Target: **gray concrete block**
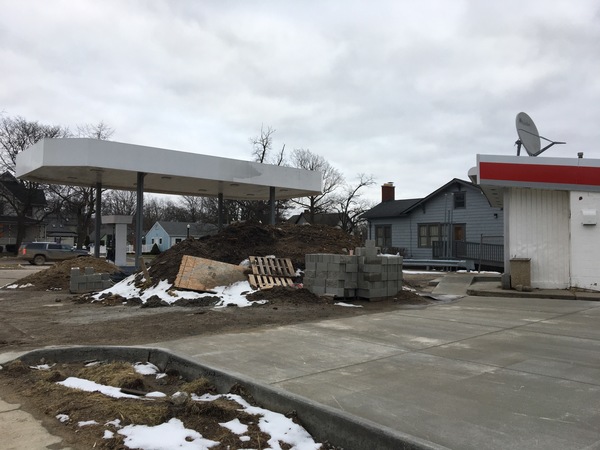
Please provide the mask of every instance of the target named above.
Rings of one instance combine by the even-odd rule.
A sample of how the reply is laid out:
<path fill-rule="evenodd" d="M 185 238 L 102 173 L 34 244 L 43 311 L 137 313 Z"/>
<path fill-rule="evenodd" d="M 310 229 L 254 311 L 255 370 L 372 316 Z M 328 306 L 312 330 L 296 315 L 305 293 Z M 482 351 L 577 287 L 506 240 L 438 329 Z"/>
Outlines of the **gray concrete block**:
<path fill-rule="evenodd" d="M 94 268 L 90 267 L 85 267 L 84 271 L 85 273 L 85 275 L 90 275 L 95 273 L 95 272 Z"/>
<path fill-rule="evenodd" d="M 363 275 L 363 279 L 364 281 L 373 282 L 382 281 L 382 274 L 380 273 L 364 273 Z"/>
<path fill-rule="evenodd" d="M 314 270 L 310 270 L 307 268 L 304 272 L 304 279 L 311 278 L 315 278 L 316 274 L 316 271 Z"/>
<path fill-rule="evenodd" d="M 382 271 L 382 266 L 379 264 L 368 264 L 364 264 L 359 266 L 359 272 L 368 273 L 381 273 Z"/>
<path fill-rule="evenodd" d="M 327 272 L 328 270 L 328 263 L 326 262 L 317 262 L 316 267 L 316 271 L 319 272 Z"/>
<path fill-rule="evenodd" d="M 325 286 L 312 286 L 310 289 L 310 291 L 316 295 L 321 295 L 325 294 Z"/>
<path fill-rule="evenodd" d="M 314 278 L 317 279 L 326 279 L 328 274 L 328 272 L 326 271 L 317 271 Z"/>
<path fill-rule="evenodd" d="M 345 272 L 348 273 L 354 273 L 358 272 L 358 267 L 359 267 L 357 263 L 349 263 L 345 265 Z"/>

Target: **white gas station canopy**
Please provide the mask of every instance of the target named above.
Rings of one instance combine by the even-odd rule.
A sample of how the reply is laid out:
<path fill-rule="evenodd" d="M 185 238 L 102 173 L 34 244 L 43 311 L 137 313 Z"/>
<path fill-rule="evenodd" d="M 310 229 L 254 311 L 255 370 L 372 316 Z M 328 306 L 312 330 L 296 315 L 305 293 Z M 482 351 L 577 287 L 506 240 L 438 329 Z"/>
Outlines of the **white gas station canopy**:
<path fill-rule="evenodd" d="M 214 196 L 221 194 L 226 199 L 269 200 L 271 187 L 275 192 L 275 199 L 282 199 L 318 195 L 321 191 L 321 174 L 317 172 L 173 150 L 85 138 L 64 138 L 60 139 L 43 139 L 19 154 L 16 163 L 16 177 L 47 184 L 94 186 L 99 182 L 103 188 L 122 190 L 136 190 L 137 177 L 139 173 L 145 174 L 143 192 L 183 195 Z"/>

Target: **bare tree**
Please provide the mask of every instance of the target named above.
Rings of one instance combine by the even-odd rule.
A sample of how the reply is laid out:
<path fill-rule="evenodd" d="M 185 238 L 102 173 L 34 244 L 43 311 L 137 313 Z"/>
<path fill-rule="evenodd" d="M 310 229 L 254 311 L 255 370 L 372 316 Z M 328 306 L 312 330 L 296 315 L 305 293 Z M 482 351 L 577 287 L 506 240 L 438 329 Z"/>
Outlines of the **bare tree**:
<path fill-rule="evenodd" d="M 102 215 L 133 215 L 136 213 L 137 193 L 134 191 L 108 190 L 103 194 L 102 211 Z"/>
<path fill-rule="evenodd" d="M 344 185 L 344 178 L 342 174 L 321 156 L 314 153 L 307 149 L 295 149 L 292 155 L 292 166 L 298 168 L 314 171 L 318 171 L 322 173 L 323 188 L 322 193 L 316 195 L 298 199 L 292 199 L 292 202 L 308 210 L 311 222 L 314 221 L 315 214 L 323 213 L 331 211 L 337 202 L 335 194 L 337 189 Z"/>
<path fill-rule="evenodd" d="M 285 144 L 283 144 L 280 150 L 275 154 L 273 154 L 273 136 L 276 131 L 274 128 L 261 126 L 260 135 L 250 139 L 253 149 L 252 154 L 256 162 L 281 166 L 286 166 L 285 155 Z M 248 201 L 236 200 L 237 209 L 239 220 L 243 220 L 268 223 L 270 214 L 270 206 L 268 202 L 264 201 Z M 275 205 L 276 215 L 275 221 L 283 219 L 283 212 L 289 208 L 289 202 L 285 200 L 277 200 Z"/>
<path fill-rule="evenodd" d="M 372 175 L 367 175 L 362 173 L 357 175 L 357 182 L 352 185 L 345 184 L 342 192 L 337 198 L 333 209 L 338 213 L 342 229 L 350 233 L 355 232 L 358 225 L 361 221 L 360 216 L 366 211 L 372 208 L 373 204 L 361 198 L 361 190 L 366 187 L 373 185 L 375 182 Z"/>
<path fill-rule="evenodd" d="M 45 186 L 35 182 L 24 180 L 18 180 L 14 177 L 16 166 L 16 159 L 18 154 L 43 138 L 53 138 L 69 136 L 69 129 L 58 126 L 43 125 L 36 121 L 28 121 L 21 117 L 12 118 L 3 116 L 0 120 L 0 166 L 5 175 L 4 182 L 14 184 L 14 190 L 6 189 L 6 183 L 0 191 L 0 199 L 8 205 L 13 210 L 16 217 L 16 248 L 18 249 L 25 236 L 27 223 L 33 221 L 41 223 L 50 211 L 48 208 L 44 209 L 47 204 L 43 193 Z"/>
<path fill-rule="evenodd" d="M 189 195 L 184 195 L 186 196 L 181 196 L 181 202 L 186 213 L 186 219 L 185 221 L 193 223 L 199 223 L 202 212 L 203 206 L 202 197 Z"/>

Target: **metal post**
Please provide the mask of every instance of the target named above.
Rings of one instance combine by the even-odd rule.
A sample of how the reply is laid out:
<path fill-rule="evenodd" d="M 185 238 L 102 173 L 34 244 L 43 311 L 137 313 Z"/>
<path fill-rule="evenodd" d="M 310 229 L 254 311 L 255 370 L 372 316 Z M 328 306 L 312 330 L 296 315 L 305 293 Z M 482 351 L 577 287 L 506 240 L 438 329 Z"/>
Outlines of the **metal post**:
<path fill-rule="evenodd" d="M 146 174 L 142 172 L 137 172 L 137 194 L 136 217 L 136 242 L 135 265 L 136 269 L 139 269 L 141 265 L 142 249 L 143 218 L 143 202 L 144 182 L 144 178 Z"/>
<path fill-rule="evenodd" d="M 99 258 L 100 254 L 101 225 L 101 183 L 97 181 L 96 186 L 95 208 L 96 210 L 95 217 L 94 256 L 94 257 Z"/>
<path fill-rule="evenodd" d="M 276 204 L 275 195 L 275 187 L 271 186 L 270 189 L 270 201 L 270 223 L 271 225 L 275 225 L 275 202 Z"/>
<path fill-rule="evenodd" d="M 187 224 L 187 239 L 189 239 L 190 235 L 190 224 Z"/>
<path fill-rule="evenodd" d="M 221 231 L 223 227 L 223 221 L 224 223 L 223 216 L 223 194 L 219 192 L 218 197 L 218 230 Z"/>

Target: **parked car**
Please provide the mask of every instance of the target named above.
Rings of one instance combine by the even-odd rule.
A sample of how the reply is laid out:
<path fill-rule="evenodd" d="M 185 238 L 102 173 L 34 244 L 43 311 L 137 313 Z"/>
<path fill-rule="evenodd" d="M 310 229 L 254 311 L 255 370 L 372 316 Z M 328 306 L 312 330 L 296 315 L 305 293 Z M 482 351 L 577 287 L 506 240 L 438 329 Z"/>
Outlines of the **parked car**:
<path fill-rule="evenodd" d="M 69 245 L 50 242 L 32 242 L 22 244 L 19 249 L 18 258 L 27 260 L 31 264 L 39 265 L 43 264 L 47 261 L 60 261 L 80 257 L 89 256 L 89 251 L 81 249 L 76 249 Z"/>

